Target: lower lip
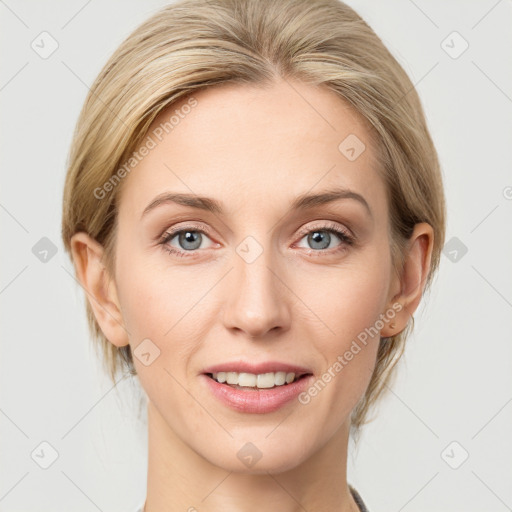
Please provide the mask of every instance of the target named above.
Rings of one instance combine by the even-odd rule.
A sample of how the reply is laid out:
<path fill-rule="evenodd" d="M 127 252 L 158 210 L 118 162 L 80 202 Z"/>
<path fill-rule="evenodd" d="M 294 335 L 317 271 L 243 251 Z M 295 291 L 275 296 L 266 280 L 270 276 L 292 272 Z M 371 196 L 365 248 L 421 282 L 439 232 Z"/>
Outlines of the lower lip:
<path fill-rule="evenodd" d="M 227 406 L 239 412 L 261 414 L 274 412 L 295 399 L 302 392 L 308 387 L 313 375 L 309 375 L 293 382 L 293 383 L 266 389 L 250 389 L 246 390 L 234 388 L 226 384 L 222 384 L 205 374 L 201 374 L 206 381 L 207 385 L 214 396 Z"/>

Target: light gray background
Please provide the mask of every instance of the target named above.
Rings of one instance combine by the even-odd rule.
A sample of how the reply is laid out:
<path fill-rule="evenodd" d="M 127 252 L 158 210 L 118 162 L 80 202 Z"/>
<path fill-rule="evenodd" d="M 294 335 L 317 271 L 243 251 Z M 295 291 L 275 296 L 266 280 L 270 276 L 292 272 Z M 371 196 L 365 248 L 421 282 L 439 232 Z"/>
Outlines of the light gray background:
<path fill-rule="evenodd" d="M 440 272 L 428 301 L 415 315 L 416 331 L 409 344 L 394 387 L 378 409 L 377 419 L 366 427 L 358 449 L 349 459 L 349 481 L 359 490 L 371 512 L 428 511 L 512 511 L 512 348 L 511 341 L 512 283 L 512 59 L 512 1 L 349 0 L 349 4 L 365 18 L 405 68 L 419 92 L 441 160 L 448 204 L 447 242 L 467 246 L 467 253 L 452 261 L 454 254 L 443 255 Z M 111 53 L 132 29 L 167 2 L 161 1 L 107 0 L 38 1 L 0 0 L 0 54 L 1 162 L 0 217 L 2 238 L 0 286 L 1 321 L 0 420 L 0 511 L 134 511 L 145 497 L 147 461 L 144 424 L 136 418 L 132 382 L 122 381 L 118 395 L 100 371 L 87 333 L 83 294 L 71 276 L 72 268 L 60 242 L 60 217 L 65 164 L 76 120 L 89 86 Z M 60 47 L 45 60 L 30 47 L 43 30 L 49 32 Z M 57 253 L 44 264 L 31 250 L 42 237 L 47 237 L 57 246 Z M 59 456 L 47 470 L 39 467 L 52 453 L 42 442 L 49 442 Z M 463 43 L 452 35 L 456 30 L 470 45 L 457 59 L 445 51 L 457 52 Z"/>

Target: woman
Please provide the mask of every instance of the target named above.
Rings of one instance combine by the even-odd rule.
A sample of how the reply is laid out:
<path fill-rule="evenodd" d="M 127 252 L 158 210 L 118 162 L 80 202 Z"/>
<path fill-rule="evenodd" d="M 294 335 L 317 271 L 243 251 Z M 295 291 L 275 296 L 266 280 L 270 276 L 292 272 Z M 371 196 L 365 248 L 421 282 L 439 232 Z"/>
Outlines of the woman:
<path fill-rule="evenodd" d="M 137 375 L 148 403 L 148 473 L 145 512 L 188 510 L 366 511 L 363 499 L 346 480 L 348 436 L 356 438 L 371 409 L 390 382 L 421 299 L 437 270 L 445 231 L 445 203 L 438 160 L 416 91 L 406 74 L 372 30 L 350 7 L 336 0 L 180 0 L 151 17 L 123 42 L 95 80 L 77 123 L 65 185 L 62 236 L 88 298 L 87 311 L 93 335 L 103 351 L 105 365 L 114 381 L 120 370 Z"/>

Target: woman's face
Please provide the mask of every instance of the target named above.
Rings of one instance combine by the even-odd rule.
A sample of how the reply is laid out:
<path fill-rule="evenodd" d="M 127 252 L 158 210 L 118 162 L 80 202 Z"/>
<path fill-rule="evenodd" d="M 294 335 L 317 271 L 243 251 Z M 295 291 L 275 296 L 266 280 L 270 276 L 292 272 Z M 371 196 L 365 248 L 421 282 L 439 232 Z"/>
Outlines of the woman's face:
<path fill-rule="evenodd" d="M 170 440 L 181 443 L 216 466 L 235 471 L 283 471 L 296 466 L 347 432 L 351 411 L 367 388 L 375 363 L 379 335 L 358 342 L 390 308 L 398 287 L 392 272 L 388 233 L 388 207 L 384 183 L 378 174 L 368 134 L 359 117 L 331 91 L 295 82 L 280 81 L 267 89 L 231 84 L 194 93 L 195 103 L 184 101 L 161 113 L 148 132 L 152 138 L 138 164 L 123 181 L 119 212 L 115 275 L 116 290 L 139 378 L 148 398 L 149 406 Z M 241 376 L 242 389 L 213 381 L 207 373 L 234 371 L 257 374 L 278 373 L 278 385 L 295 366 L 308 375 L 295 383 L 276 386 L 275 376 Z M 335 190 L 349 190 L 354 194 L 329 201 L 303 199 Z M 177 202 L 164 196 L 173 194 L 188 196 Z M 263 389 L 252 388 L 259 378 Z"/>

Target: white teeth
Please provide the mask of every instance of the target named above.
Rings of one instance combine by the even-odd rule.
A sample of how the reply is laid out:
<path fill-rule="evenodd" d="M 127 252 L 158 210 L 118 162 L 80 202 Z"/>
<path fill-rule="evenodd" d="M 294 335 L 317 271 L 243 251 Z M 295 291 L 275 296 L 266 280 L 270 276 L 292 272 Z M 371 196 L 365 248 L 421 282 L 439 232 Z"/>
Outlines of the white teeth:
<path fill-rule="evenodd" d="M 291 372 L 287 373 L 283 371 L 273 373 L 271 372 L 257 375 L 249 373 L 223 372 L 213 373 L 212 377 L 220 383 L 225 383 L 234 385 L 238 385 L 242 387 L 256 387 L 262 389 L 271 388 L 275 386 L 280 386 L 292 383 L 295 379 L 295 373 Z"/>
<path fill-rule="evenodd" d="M 241 386 L 248 387 L 252 387 L 256 386 L 257 380 L 259 385 L 259 376 L 257 377 L 256 375 L 248 373 L 240 373 L 238 377 L 238 385 Z"/>
<path fill-rule="evenodd" d="M 286 381 L 286 372 L 285 372 L 279 371 L 281 372 L 276 372 L 274 377 L 275 379 L 275 384 L 278 385 L 283 385 Z"/>
<path fill-rule="evenodd" d="M 260 388 L 269 388 L 274 387 L 275 383 L 274 373 L 266 373 L 264 374 L 258 374 L 257 379 L 257 387 Z"/>
<path fill-rule="evenodd" d="M 229 384 L 234 384 L 234 385 L 238 384 L 238 373 L 234 372 L 227 372 L 226 377 L 226 382 Z"/>

